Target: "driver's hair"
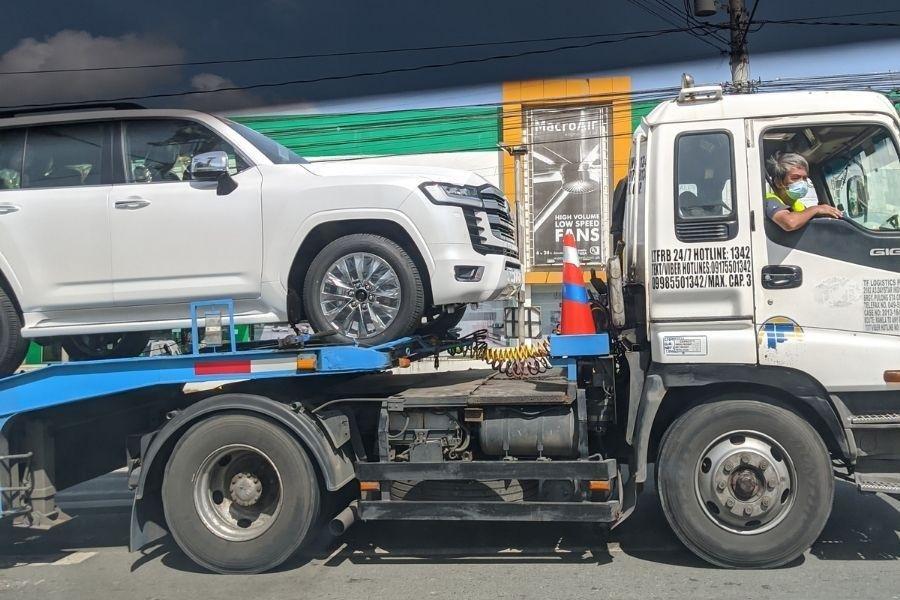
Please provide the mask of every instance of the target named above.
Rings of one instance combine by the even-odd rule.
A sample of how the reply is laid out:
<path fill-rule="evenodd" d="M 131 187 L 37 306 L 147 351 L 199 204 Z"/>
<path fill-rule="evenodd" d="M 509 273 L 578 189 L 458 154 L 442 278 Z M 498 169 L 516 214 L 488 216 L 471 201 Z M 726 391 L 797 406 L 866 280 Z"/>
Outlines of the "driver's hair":
<path fill-rule="evenodd" d="M 766 168 L 770 181 L 773 185 L 778 184 L 782 184 L 792 168 L 800 167 L 809 172 L 809 166 L 807 160 L 801 155 L 797 153 L 783 153 L 778 151 L 766 161 Z"/>

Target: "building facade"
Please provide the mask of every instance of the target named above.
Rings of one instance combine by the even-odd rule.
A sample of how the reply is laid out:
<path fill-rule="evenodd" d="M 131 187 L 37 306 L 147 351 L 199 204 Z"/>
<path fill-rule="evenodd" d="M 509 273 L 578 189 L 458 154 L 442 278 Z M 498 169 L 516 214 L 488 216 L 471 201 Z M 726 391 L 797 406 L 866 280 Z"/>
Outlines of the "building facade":
<path fill-rule="evenodd" d="M 524 217 L 523 261 L 528 305 L 541 307 L 541 334 L 548 334 L 559 320 L 562 234 L 570 231 L 575 235 L 582 263 L 602 276 L 602 266 L 612 250 L 609 246 L 610 198 L 617 182 L 627 174 L 633 128 L 662 100 L 674 96 L 683 71 L 692 73 L 698 83 L 728 80 L 727 58 L 638 68 L 623 72 L 541 80 L 500 82 L 492 85 L 379 98 L 361 98 L 319 106 L 295 105 L 245 111 L 230 116 L 275 139 L 313 161 L 349 160 L 457 168 L 475 171 L 492 184 L 500 186 Z M 807 81 L 812 88 L 825 76 L 885 72 L 896 69 L 891 58 L 900 55 L 900 41 L 881 42 L 755 56 L 752 60 L 753 75 L 766 81 L 791 78 Z M 470 310 L 463 329 L 492 328 L 500 336 L 504 304 L 495 302 Z M 507 148 L 524 147 L 519 170 Z"/>

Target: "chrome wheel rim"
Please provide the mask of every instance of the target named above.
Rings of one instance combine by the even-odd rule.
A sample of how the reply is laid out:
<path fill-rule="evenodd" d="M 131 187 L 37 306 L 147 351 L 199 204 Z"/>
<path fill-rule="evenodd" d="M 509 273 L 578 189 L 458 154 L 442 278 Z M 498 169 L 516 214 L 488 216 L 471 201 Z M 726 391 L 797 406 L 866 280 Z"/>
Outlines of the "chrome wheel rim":
<path fill-rule="evenodd" d="M 769 436 L 755 431 L 734 431 L 716 438 L 701 455 L 696 466 L 695 486 L 697 497 L 707 517 L 724 530 L 743 535 L 752 535 L 762 533 L 775 527 L 785 518 L 792 508 L 796 494 L 797 477 L 791 458 L 783 448 Z"/>
<path fill-rule="evenodd" d="M 198 515 L 209 531 L 220 538 L 231 541 L 245 541 L 256 538 L 270 528 L 278 516 L 282 507 L 283 497 L 280 475 L 271 460 L 259 449 L 246 445 L 232 444 L 220 448 L 210 454 L 203 462 L 194 478 L 193 498 Z"/>
<path fill-rule="evenodd" d="M 320 288 L 320 306 L 326 319 L 335 330 L 348 337 L 356 339 L 364 339 L 383 333 L 397 317 L 401 301 L 401 289 L 399 277 L 393 268 L 384 259 L 371 253 L 357 252 L 340 257 L 327 269 Z"/>

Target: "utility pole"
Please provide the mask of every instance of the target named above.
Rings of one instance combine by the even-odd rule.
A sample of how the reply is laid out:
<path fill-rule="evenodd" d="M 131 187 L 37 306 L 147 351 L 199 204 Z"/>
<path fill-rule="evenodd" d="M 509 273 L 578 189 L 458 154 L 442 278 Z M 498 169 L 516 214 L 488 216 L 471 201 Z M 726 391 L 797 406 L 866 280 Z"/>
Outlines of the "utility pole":
<path fill-rule="evenodd" d="M 747 46 L 749 19 L 745 6 L 744 0 L 727 0 L 729 19 L 730 38 L 729 51 L 733 86 L 737 92 L 750 92 L 749 52 Z M 715 0 L 694 0 L 694 16 L 707 18 L 716 14 L 717 9 Z"/>
<path fill-rule="evenodd" d="M 748 28 L 747 14 L 743 0 L 729 0 L 730 34 L 730 64 L 732 76 L 732 82 L 737 92 L 749 92 L 749 54 L 746 41 Z"/>
<path fill-rule="evenodd" d="M 524 176 L 522 164 L 522 159 L 528 154 L 528 147 L 524 145 L 502 147 L 514 158 L 515 200 L 516 236 L 519 258 L 524 270 L 525 263 L 524 246 L 526 224 L 524 220 Z M 518 346 L 524 345 L 525 337 L 525 291 L 524 282 L 517 292 L 517 308 L 516 312 L 517 336 Z"/>

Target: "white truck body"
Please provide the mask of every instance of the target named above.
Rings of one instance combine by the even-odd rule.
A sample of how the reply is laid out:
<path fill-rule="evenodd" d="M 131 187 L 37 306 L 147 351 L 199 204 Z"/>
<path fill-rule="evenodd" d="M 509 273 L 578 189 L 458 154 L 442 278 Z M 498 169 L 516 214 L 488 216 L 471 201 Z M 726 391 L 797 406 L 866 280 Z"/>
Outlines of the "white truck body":
<path fill-rule="evenodd" d="M 647 324 L 654 361 L 664 364 L 726 363 L 771 365 L 800 370 L 820 381 L 830 392 L 898 391 L 897 383 L 887 383 L 884 373 L 900 367 L 900 233 L 895 223 L 873 231 L 847 217 L 841 222 L 814 220 L 798 232 L 780 232 L 764 213 L 763 200 L 767 190 L 764 166 L 767 131 L 790 128 L 824 131 L 840 125 L 871 125 L 888 134 L 893 143 L 893 160 L 877 167 L 899 180 L 897 112 L 889 101 L 880 94 L 861 92 L 793 92 L 783 93 L 702 97 L 665 102 L 648 115 L 634 135 L 634 149 L 625 233 L 630 239 L 624 255 L 625 281 L 646 286 Z M 676 145 L 680 135 L 700 135 L 706 132 L 724 132 L 731 141 L 734 197 L 732 216 L 716 216 L 681 225 L 702 227 L 692 238 L 678 235 Z M 799 266 L 803 284 L 782 290 L 766 286 L 762 273 L 767 266 Z M 872 191 L 892 195 L 877 200 L 895 215 L 900 209 L 900 189 Z M 726 223 L 732 229 L 722 237 L 713 229 Z M 829 190 L 816 187 L 820 200 Z"/>

